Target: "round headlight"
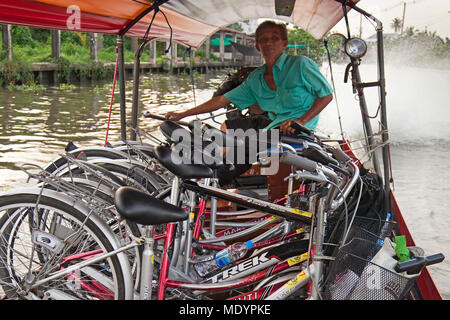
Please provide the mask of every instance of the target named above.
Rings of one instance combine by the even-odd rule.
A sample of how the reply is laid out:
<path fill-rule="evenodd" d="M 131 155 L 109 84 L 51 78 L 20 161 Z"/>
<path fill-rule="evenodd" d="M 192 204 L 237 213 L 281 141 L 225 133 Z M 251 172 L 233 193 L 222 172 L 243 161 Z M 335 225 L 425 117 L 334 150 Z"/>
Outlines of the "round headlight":
<path fill-rule="evenodd" d="M 353 38 L 348 40 L 347 40 L 345 44 L 345 50 L 347 54 L 348 55 L 353 58 L 358 58 L 363 57 L 367 50 L 367 46 L 365 42 L 365 41 L 359 38 Z"/>

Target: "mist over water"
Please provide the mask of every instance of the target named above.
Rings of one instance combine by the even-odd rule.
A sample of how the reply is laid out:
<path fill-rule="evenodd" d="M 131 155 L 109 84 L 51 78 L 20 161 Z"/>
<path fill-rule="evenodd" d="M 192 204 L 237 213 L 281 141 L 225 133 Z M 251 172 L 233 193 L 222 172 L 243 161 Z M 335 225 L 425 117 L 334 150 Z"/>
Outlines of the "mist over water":
<path fill-rule="evenodd" d="M 420 67 L 389 63 L 385 65 L 387 114 L 391 146 L 390 150 L 394 182 L 393 192 L 416 245 L 423 248 L 428 255 L 441 252 L 448 258 L 442 263 L 428 268 L 444 299 L 450 299 L 450 280 L 448 276 L 450 269 L 450 218 L 448 214 L 450 203 L 450 68 Z M 363 131 L 358 102 L 352 92 L 351 83 L 343 84 L 345 65 L 333 65 L 333 68 L 339 112 L 345 136 L 352 141 L 363 138 Z M 318 127 L 318 131 L 324 134 L 339 138 L 340 130 L 336 99 L 322 112 Z M 369 116 L 376 115 L 378 106 L 378 88 L 365 88 Z M 360 69 L 363 82 L 377 81 L 377 68 L 375 64 L 362 64 Z M 378 122 L 372 119 L 373 133 L 380 131 Z M 324 73 L 329 75 L 329 69 L 324 67 Z M 376 136 L 375 140 L 380 140 L 380 136 Z"/>
<path fill-rule="evenodd" d="M 400 144 L 409 144 L 428 145 L 438 143 L 447 143 L 450 139 L 450 127 L 448 123 L 450 118 L 450 69 L 433 69 L 422 67 L 407 66 L 387 64 L 385 67 L 387 116 L 389 129 L 390 141 L 393 145 Z M 337 101 L 344 131 L 350 137 L 361 137 L 363 131 L 357 95 L 352 93 L 351 83 L 343 83 L 345 65 L 333 65 L 334 76 L 337 98 L 322 112 L 318 128 L 322 133 L 334 135 L 340 132 L 336 102 Z M 365 88 L 365 92 L 369 115 L 373 116 L 378 113 L 379 93 L 377 86 L 372 88 Z M 367 65 L 361 64 L 360 69 L 362 81 L 367 82 L 377 81 L 377 67 L 373 64 Z M 371 120 L 374 134 L 380 131 L 379 121 Z M 324 73 L 329 73 L 329 68 L 325 68 Z"/>

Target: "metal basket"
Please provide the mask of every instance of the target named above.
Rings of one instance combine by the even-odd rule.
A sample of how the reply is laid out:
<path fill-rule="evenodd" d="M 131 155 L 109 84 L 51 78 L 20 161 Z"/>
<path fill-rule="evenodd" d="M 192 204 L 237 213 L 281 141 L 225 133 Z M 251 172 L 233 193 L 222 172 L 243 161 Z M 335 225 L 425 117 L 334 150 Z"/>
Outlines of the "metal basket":
<path fill-rule="evenodd" d="M 360 238 L 375 242 L 379 239 L 381 231 L 383 226 L 387 225 L 388 227 L 387 233 L 390 235 L 396 223 L 395 221 L 389 221 L 377 219 L 361 216 L 357 216 L 354 220 L 349 233 L 347 239 Z"/>
<path fill-rule="evenodd" d="M 335 260 L 331 266 L 330 272 L 325 283 L 324 298 L 330 300 L 400 300 L 404 299 L 414 283 L 416 276 L 405 276 L 371 262 L 371 260 L 379 249 L 377 243 L 363 238 L 353 238 L 350 242 L 341 248 L 338 253 Z"/>

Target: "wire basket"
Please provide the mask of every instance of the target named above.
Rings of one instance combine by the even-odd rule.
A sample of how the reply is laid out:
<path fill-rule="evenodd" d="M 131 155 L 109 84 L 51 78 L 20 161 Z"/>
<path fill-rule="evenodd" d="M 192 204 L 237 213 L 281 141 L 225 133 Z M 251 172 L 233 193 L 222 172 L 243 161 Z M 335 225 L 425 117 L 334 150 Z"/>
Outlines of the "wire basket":
<path fill-rule="evenodd" d="M 377 243 L 366 239 L 358 238 L 353 238 L 350 242 L 341 248 L 338 253 L 325 283 L 324 298 L 330 300 L 400 300 L 404 299 L 414 284 L 417 275 L 407 276 L 400 274 L 371 262 L 372 258 L 379 250 Z"/>
<path fill-rule="evenodd" d="M 391 234 L 396 222 L 377 219 L 366 217 L 361 216 L 357 216 L 354 220 L 348 233 L 347 242 L 354 238 L 361 238 L 373 242 L 379 241 L 381 232 L 383 228 L 385 228 L 384 232 L 388 235 Z"/>

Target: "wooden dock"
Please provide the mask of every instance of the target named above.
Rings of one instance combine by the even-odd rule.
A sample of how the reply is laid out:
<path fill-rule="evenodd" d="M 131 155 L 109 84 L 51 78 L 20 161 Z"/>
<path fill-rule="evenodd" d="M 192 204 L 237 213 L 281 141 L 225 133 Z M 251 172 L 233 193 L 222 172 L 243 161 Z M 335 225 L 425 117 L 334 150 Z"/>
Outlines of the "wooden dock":
<path fill-rule="evenodd" d="M 59 65 L 55 63 L 45 62 L 41 62 L 39 63 L 32 63 L 30 66 L 37 82 L 42 85 L 51 85 L 63 82 L 72 83 L 77 83 L 81 81 L 97 81 L 96 77 L 88 77 L 78 73 L 69 73 L 64 80 L 61 80 L 60 73 L 61 73 Z M 185 73 L 190 74 L 191 70 L 190 62 L 176 62 L 171 65 L 168 63 L 159 63 L 141 62 L 140 64 L 141 74 L 154 73 L 180 74 Z M 252 65 L 248 62 L 238 61 L 235 62 L 231 61 L 218 62 L 220 61 L 209 61 L 211 62 L 199 61 L 192 65 L 193 72 L 202 73 L 209 73 L 224 69 L 238 69 L 242 67 Z M 124 65 L 127 78 L 131 79 L 133 74 L 134 62 L 126 62 Z M 114 71 L 115 63 L 113 62 L 108 62 L 103 64 L 106 70 Z M 76 65 L 72 67 L 76 69 Z"/>

